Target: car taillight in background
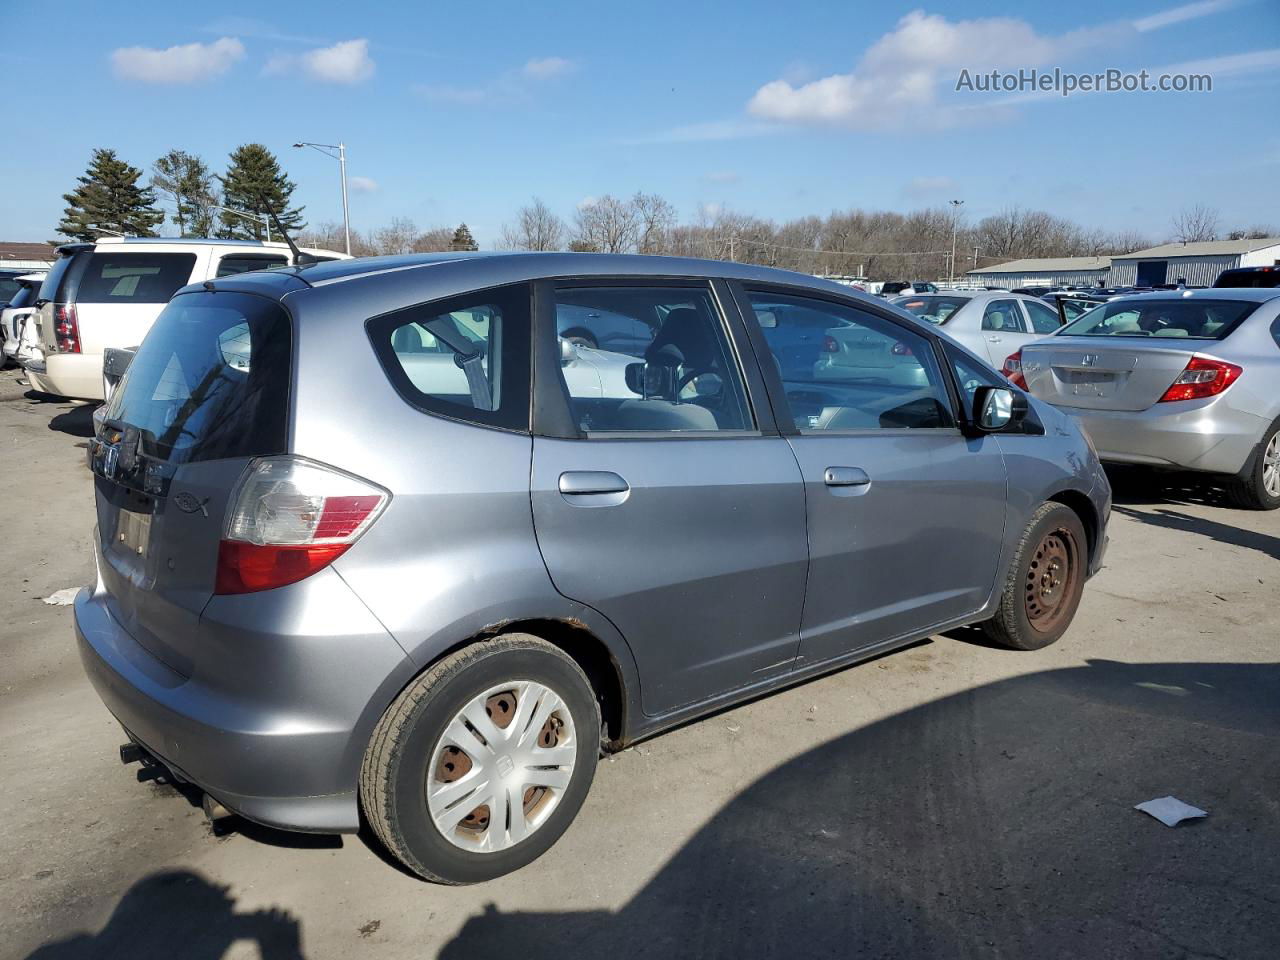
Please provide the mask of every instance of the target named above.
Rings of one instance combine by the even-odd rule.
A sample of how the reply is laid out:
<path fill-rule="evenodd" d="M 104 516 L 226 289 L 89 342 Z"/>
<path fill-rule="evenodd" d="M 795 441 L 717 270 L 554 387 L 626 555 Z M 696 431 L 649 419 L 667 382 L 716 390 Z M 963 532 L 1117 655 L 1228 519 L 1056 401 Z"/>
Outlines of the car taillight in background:
<path fill-rule="evenodd" d="M 302 458 L 287 456 L 258 459 L 250 464 L 228 512 L 224 535 L 219 545 L 215 593 L 225 595 L 261 591 L 297 582 L 323 569 L 345 552 L 381 513 L 390 499 L 390 492 L 363 479 Z"/>
<path fill-rule="evenodd" d="M 58 351 L 65 353 L 81 353 L 81 347 L 76 308 L 74 304 L 54 304 L 55 335 Z"/>
<path fill-rule="evenodd" d="M 1217 395 L 1227 389 L 1240 375 L 1243 371 L 1242 367 L 1223 361 L 1197 356 L 1193 356 L 1184 369 L 1165 392 L 1158 402 L 1168 402 L 1203 398 Z"/>
<path fill-rule="evenodd" d="M 1023 375 L 1021 352 L 1020 350 L 1006 358 L 1002 367 L 1001 372 L 1015 385 L 1024 390 L 1029 389 Z"/>

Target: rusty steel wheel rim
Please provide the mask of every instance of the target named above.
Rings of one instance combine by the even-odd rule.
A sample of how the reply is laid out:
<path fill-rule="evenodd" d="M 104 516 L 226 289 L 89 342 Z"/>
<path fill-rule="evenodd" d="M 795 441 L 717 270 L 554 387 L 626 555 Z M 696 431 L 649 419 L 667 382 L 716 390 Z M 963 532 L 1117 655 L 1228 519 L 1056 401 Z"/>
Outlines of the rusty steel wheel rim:
<path fill-rule="evenodd" d="M 519 843 L 545 823 L 571 782 L 578 747 L 573 720 L 565 701 L 550 687 L 530 680 L 515 680 L 494 686 L 472 698 L 449 723 L 435 746 L 425 780 L 426 802 L 430 819 L 443 836 L 454 845 L 473 852 L 498 852 Z"/>
<path fill-rule="evenodd" d="M 1031 627 L 1039 632 L 1046 633 L 1056 629 L 1070 613 L 1070 599 L 1074 594 L 1079 574 L 1078 549 L 1075 538 L 1069 530 L 1060 528 L 1047 533 L 1036 547 L 1024 583 L 1024 608 Z"/>

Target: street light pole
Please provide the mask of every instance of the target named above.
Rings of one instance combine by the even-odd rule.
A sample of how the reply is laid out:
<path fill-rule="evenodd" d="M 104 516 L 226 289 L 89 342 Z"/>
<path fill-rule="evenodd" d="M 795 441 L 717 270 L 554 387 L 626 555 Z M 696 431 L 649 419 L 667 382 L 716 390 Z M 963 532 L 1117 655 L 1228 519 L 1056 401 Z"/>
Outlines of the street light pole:
<path fill-rule="evenodd" d="M 293 148 L 310 147 L 330 157 L 339 161 L 340 168 L 341 188 L 344 222 L 345 253 L 351 255 L 351 245 L 345 151 L 345 144 L 341 143 L 335 145 L 309 142 L 294 142 Z M 337 153 L 329 152 L 337 150 Z"/>
<path fill-rule="evenodd" d="M 950 279 L 954 284 L 956 271 L 956 248 L 958 224 L 959 209 L 963 204 L 964 200 L 953 200 L 949 201 L 953 208 L 953 232 L 950 271 Z"/>

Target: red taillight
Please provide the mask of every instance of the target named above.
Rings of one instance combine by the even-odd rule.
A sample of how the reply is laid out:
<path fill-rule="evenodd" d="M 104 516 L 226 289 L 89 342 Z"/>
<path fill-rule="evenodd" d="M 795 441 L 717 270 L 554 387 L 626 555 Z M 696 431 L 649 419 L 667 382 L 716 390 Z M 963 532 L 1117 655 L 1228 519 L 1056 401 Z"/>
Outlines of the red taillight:
<path fill-rule="evenodd" d="M 54 306 L 55 334 L 58 351 L 65 353 L 81 353 L 81 347 L 76 310 L 74 303 Z"/>
<path fill-rule="evenodd" d="M 1023 373 L 1021 353 L 1020 350 L 1006 358 L 1001 371 L 1010 382 L 1022 389 L 1028 389 Z"/>
<path fill-rule="evenodd" d="M 1240 375 L 1243 371 L 1242 367 L 1223 361 L 1197 356 L 1193 357 L 1158 402 L 1168 402 L 1202 398 L 1214 396 L 1226 390 Z"/>
<path fill-rule="evenodd" d="M 391 497 L 386 491 L 362 479 L 298 457 L 269 457 L 252 463 L 229 509 L 224 536 L 220 542 L 215 587 L 216 594 L 239 594 L 281 587 L 311 576 L 341 556 L 378 516 Z"/>
<path fill-rule="evenodd" d="M 835 353 L 839 352 L 839 344 L 832 336 L 828 335 L 824 337 L 822 348 L 822 352 L 831 353 Z"/>

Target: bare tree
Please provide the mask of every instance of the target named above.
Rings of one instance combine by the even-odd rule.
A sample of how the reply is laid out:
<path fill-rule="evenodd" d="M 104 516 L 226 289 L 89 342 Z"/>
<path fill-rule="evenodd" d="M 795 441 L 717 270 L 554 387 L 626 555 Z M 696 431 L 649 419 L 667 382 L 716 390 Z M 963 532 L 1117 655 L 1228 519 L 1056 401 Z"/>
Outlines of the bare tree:
<path fill-rule="evenodd" d="M 451 250 L 455 230 L 451 227 L 441 227 L 432 228 L 417 235 L 414 240 L 411 248 L 413 252 L 446 252 Z"/>
<path fill-rule="evenodd" d="M 1262 239 L 1280 236 L 1280 232 L 1273 227 L 1266 225 L 1256 225 L 1246 228 L 1240 228 L 1232 230 L 1226 234 L 1226 239 L 1230 240 L 1253 239 Z"/>
<path fill-rule="evenodd" d="M 1175 240 L 1186 243 L 1216 240 L 1219 217 L 1217 211 L 1202 204 L 1197 204 L 1189 208 L 1184 208 L 1172 219 L 1172 224 Z"/>
<path fill-rule="evenodd" d="M 540 251 L 551 251 L 563 249 L 567 230 L 565 222 L 540 199 L 535 197 L 532 201 L 517 212 L 516 222 L 502 227 L 499 246 L 506 249 Z"/>
<path fill-rule="evenodd" d="M 659 195 L 637 192 L 630 201 L 637 219 L 637 249 L 640 254 L 659 254 L 668 252 L 668 235 L 677 222 L 677 214 L 674 206 Z"/>
<path fill-rule="evenodd" d="M 607 253 L 626 253 L 635 249 L 639 227 L 639 219 L 636 209 L 631 203 L 607 194 L 579 207 L 575 217 L 576 234 L 575 241 L 592 249 Z"/>
<path fill-rule="evenodd" d="M 395 217 L 389 225 L 372 232 L 371 244 L 378 255 L 393 255 L 413 252 L 415 242 L 419 235 L 416 225 L 411 219 L 403 217 Z"/>

